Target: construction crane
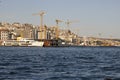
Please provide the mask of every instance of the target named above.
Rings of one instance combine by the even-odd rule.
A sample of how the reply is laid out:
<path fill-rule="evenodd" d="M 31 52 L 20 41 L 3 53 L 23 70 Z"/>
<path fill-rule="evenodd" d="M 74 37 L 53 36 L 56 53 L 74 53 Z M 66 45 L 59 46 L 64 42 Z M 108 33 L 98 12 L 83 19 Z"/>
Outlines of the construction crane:
<path fill-rule="evenodd" d="M 67 22 L 65 22 L 67 25 L 68 28 L 71 22 L 72 23 L 71 21 L 67 20 Z"/>
<path fill-rule="evenodd" d="M 69 33 L 70 29 L 69 28 L 71 23 L 78 22 L 80 21 L 75 20 L 77 21 L 70 21 L 68 20 L 64 23 L 67 24 L 67 29 L 66 40 L 69 41 Z"/>
<path fill-rule="evenodd" d="M 65 22 L 67 25 L 68 30 L 69 28 L 71 23 L 78 22 L 80 21 L 71 21 L 67 20 L 67 22 Z"/>
<path fill-rule="evenodd" d="M 40 13 L 36 13 L 32 15 L 39 15 L 40 17 L 40 26 L 43 27 L 43 16 L 45 13 L 45 11 L 40 11 Z"/>
<path fill-rule="evenodd" d="M 32 15 L 39 15 L 40 17 L 40 39 L 44 39 L 44 35 L 45 35 L 47 34 L 42 31 L 44 31 L 43 28 L 44 30 L 43 21 L 43 15 L 47 12 L 43 11 L 40 11 L 40 13 L 36 13 Z M 45 29 L 45 31 L 46 31 L 46 30 Z"/>
<path fill-rule="evenodd" d="M 56 19 L 56 26 L 59 26 L 59 22 L 64 22 L 61 20 Z"/>
<path fill-rule="evenodd" d="M 55 22 L 56 20 L 56 32 L 55 30 L 56 34 L 56 39 L 58 39 L 59 33 L 59 22 L 64 22 L 61 20 L 56 19 Z"/>

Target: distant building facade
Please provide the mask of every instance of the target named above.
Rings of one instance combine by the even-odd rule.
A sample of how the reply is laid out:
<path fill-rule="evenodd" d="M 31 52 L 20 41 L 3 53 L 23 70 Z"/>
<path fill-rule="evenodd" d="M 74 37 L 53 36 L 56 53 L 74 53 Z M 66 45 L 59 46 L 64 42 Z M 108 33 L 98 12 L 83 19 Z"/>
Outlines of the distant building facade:
<path fill-rule="evenodd" d="M 40 27 L 38 31 L 38 39 L 47 39 L 47 27 L 45 25 L 44 27 Z"/>
<path fill-rule="evenodd" d="M 9 30 L 8 29 L 4 27 L 0 27 L 0 40 L 4 41 L 9 39 Z"/>

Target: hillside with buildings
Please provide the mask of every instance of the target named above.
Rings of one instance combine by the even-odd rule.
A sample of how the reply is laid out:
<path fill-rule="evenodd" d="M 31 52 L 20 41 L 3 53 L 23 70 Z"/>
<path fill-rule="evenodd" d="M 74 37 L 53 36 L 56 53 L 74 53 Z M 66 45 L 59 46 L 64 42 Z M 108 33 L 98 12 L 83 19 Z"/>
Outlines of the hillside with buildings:
<path fill-rule="evenodd" d="M 17 22 L 11 23 L 13 24 L 8 23 L 4 23 L 0 22 L 0 45 L 4 45 L 2 44 L 7 41 L 12 43 L 15 42 L 19 41 L 23 39 L 35 40 L 44 41 L 60 40 L 60 43 L 61 44 L 75 46 L 120 46 L 120 40 L 118 39 L 107 39 L 103 38 L 89 37 L 82 37 L 77 35 L 69 30 L 62 30 L 58 28 L 60 27 L 56 26 L 51 26 L 49 27 L 45 25 L 42 27 L 36 26 L 31 24 L 25 23 L 26 24 L 21 24 Z M 24 44 L 28 44 L 26 41 Z M 58 42 L 59 42 L 59 41 L 56 41 Z"/>

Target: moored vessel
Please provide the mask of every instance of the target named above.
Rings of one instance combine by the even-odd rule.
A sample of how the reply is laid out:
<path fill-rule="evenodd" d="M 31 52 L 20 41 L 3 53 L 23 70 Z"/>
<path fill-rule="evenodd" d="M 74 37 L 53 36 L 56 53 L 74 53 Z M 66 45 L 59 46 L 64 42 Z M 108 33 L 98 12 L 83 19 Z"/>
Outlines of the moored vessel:
<path fill-rule="evenodd" d="M 32 41 L 30 45 L 27 46 L 38 46 L 43 47 L 44 43 L 43 41 L 33 41 L 33 43 Z"/>

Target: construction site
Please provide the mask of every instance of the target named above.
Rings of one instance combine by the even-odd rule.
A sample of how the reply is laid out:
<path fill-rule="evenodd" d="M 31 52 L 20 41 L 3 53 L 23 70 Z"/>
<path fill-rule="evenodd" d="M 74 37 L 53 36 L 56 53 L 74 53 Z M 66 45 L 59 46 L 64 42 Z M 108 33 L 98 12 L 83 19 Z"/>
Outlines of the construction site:
<path fill-rule="evenodd" d="M 18 23 L 20 22 L 15 22 L 11 24 L 6 22 L 1 22 L 0 25 L 0 41 L 1 45 L 8 46 L 27 46 L 32 44 L 33 40 L 36 41 L 45 43 L 41 46 L 47 47 L 52 46 L 56 47 L 61 46 L 120 46 L 120 40 L 118 39 L 107 39 L 98 37 L 94 37 L 90 36 L 91 37 L 79 36 L 78 33 L 80 33 L 77 28 L 77 30 L 76 32 L 72 32 L 69 28 L 71 23 L 78 22 L 80 21 L 71 21 L 69 20 L 65 21 L 57 19 L 55 19 L 55 23 L 57 23 L 53 26 L 49 26 L 45 25 L 43 18 L 46 13 L 45 11 L 40 11 L 40 13 L 36 13 L 31 15 L 40 17 L 40 25 L 36 26 L 27 23 L 23 24 Z M 60 28 L 59 24 L 64 22 L 66 24 L 67 28 L 63 29 Z"/>

